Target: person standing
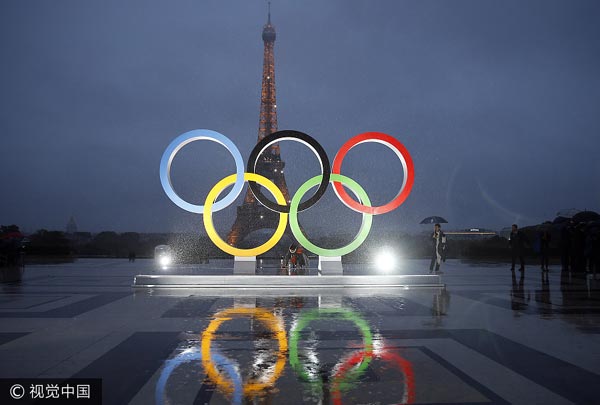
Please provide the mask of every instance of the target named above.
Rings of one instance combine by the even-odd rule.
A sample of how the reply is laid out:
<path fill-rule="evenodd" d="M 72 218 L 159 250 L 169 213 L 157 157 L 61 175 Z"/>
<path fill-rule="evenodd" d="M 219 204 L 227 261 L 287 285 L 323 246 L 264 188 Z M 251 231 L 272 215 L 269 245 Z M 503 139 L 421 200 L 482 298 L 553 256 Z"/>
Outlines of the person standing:
<path fill-rule="evenodd" d="M 518 257 L 520 262 L 520 266 L 519 271 L 524 271 L 525 269 L 524 257 L 525 241 L 525 237 L 522 231 L 519 230 L 517 225 L 513 223 L 511 233 L 509 237 L 509 245 L 511 249 L 512 255 L 512 264 L 511 271 L 514 271 L 517 257 Z"/>
<path fill-rule="evenodd" d="M 582 276 L 586 271 L 586 263 L 585 248 L 586 242 L 585 223 L 578 223 L 574 228 L 572 232 L 572 244 L 571 253 L 572 257 L 571 264 L 571 273 L 577 273 Z"/>
<path fill-rule="evenodd" d="M 592 273 L 595 281 L 596 277 L 596 273 L 600 271 L 600 231 L 597 229 L 591 233 L 591 245 L 590 268 L 590 273 Z"/>
<path fill-rule="evenodd" d="M 303 274 L 306 263 L 306 258 L 302 247 L 298 246 L 298 245 L 294 243 L 289 246 L 288 251 L 285 256 L 283 260 L 283 266 L 288 269 L 288 274 L 297 274 L 299 269 L 301 274 Z"/>
<path fill-rule="evenodd" d="M 430 240 L 432 248 L 432 256 L 430 264 L 430 273 L 434 272 L 434 265 L 436 274 L 440 270 L 441 262 L 445 260 L 446 242 L 446 238 L 445 234 L 441 230 L 441 225 L 437 222 L 434 227 L 434 231 L 432 235 Z"/>
<path fill-rule="evenodd" d="M 572 234 L 571 223 L 567 224 L 564 224 L 561 229 L 560 236 L 560 240 L 561 260 L 562 270 L 567 271 L 570 269 L 571 255 Z"/>
<path fill-rule="evenodd" d="M 540 236 L 540 246 L 541 264 L 541 268 L 544 273 L 549 271 L 548 265 L 549 267 L 549 254 L 551 238 L 551 234 L 547 230 L 543 230 Z"/>
<path fill-rule="evenodd" d="M 598 270 L 597 265 L 599 252 L 599 234 L 598 229 L 592 229 L 587 230 L 586 234 L 585 247 L 585 261 L 586 269 L 585 269 L 588 273 L 593 274 L 594 280 Z"/>

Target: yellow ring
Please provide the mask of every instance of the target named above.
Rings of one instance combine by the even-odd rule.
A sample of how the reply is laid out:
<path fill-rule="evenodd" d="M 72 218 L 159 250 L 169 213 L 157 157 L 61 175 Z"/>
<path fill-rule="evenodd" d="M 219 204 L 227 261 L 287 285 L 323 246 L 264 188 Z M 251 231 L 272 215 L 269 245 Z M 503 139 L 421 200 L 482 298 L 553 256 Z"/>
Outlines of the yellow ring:
<path fill-rule="evenodd" d="M 288 219 L 288 213 L 280 213 L 280 217 L 278 226 L 273 235 L 267 242 L 257 247 L 249 249 L 241 249 L 231 246 L 221 239 L 215 230 L 212 218 L 212 206 L 223 190 L 228 186 L 235 183 L 237 174 L 233 174 L 219 181 L 211 190 L 207 196 L 204 206 L 203 214 L 204 218 L 204 226 L 209 237 L 214 244 L 225 252 L 235 256 L 257 256 L 266 252 L 276 245 L 282 237 L 285 231 Z M 265 177 L 254 173 L 244 173 L 244 181 L 253 181 L 265 187 L 273 196 L 280 205 L 288 204 L 284 196 L 277 186 L 271 181 Z"/>
<path fill-rule="evenodd" d="M 211 357 L 211 343 L 215 333 L 223 322 L 230 320 L 237 315 L 248 316 L 252 316 L 260 321 L 275 334 L 279 345 L 279 350 L 274 371 L 271 378 L 265 382 L 249 382 L 244 385 L 243 391 L 245 395 L 255 394 L 263 391 L 268 388 L 273 386 L 275 382 L 279 377 L 286 363 L 287 341 L 286 331 L 282 322 L 275 315 L 263 308 L 228 308 L 216 314 L 213 319 L 201 335 L 201 343 L 202 363 L 206 373 L 211 381 L 226 392 L 233 393 L 233 386 L 231 382 L 223 378 L 213 363 Z"/>

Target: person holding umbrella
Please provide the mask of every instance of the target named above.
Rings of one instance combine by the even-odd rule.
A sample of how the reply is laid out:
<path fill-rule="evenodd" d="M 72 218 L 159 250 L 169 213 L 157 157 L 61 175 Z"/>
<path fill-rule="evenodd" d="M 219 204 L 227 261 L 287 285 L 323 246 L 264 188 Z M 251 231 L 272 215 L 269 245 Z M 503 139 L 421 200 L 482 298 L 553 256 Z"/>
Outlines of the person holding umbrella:
<path fill-rule="evenodd" d="M 441 230 L 441 225 L 437 222 L 434 227 L 434 231 L 432 235 L 430 240 L 432 248 L 432 256 L 430 264 L 430 273 L 434 272 L 434 264 L 435 266 L 435 273 L 439 272 L 442 261 L 445 261 L 446 245 L 446 238 L 445 234 Z"/>

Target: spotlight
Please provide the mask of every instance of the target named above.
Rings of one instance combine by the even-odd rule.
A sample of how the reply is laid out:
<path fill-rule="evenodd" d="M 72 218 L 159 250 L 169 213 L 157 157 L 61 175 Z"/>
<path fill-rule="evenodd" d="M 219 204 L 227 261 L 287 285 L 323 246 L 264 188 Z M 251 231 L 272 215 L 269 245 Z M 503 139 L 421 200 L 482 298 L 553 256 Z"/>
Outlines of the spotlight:
<path fill-rule="evenodd" d="M 154 255 L 156 263 L 164 270 L 166 270 L 168 266 L 172 264 L 174 254 L 172 248 L 168 245 L 159 245 L 155 247 Z"/>
<path fill-rule="evenodd" d="M 378 270 L 384 272 L 388 272 L 392 270 L 396 267 L 396 256 L 389 250 L 383 250 L 376 255 L 375 260 L 376 265 Z"/>
<path fill-rule="evenodd" d="M 160 265 L 164 267 L 170 265 L 172 261 L 170 256 L 161 256 L 159 260 Z"/>

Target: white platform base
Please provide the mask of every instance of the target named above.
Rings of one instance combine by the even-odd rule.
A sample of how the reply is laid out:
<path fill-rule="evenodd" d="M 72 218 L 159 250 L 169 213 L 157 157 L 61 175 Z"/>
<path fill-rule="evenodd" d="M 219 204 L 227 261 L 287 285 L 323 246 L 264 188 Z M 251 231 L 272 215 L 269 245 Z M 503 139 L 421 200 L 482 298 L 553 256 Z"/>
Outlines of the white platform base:
<path fill-rule="evenodd" d="M 341 260 L 341 256 L 329 257 L 319 256 L 318 269 L 321 275 L 343 275 L 343 269 Z"/>
<path fill-rule="evenodd" d="M 136 275 L 134 279 L 133 287 L 158 288 L 269 288 L 279 289 L 284 288 L 296 289 L 303 288 L 354 288 L 395 287 L 443 287 L 440 275 L 356 275 L 314 276 L 295 276 L 235 275 L 225 275 L 221 276 L 209 275 Z"/>
<path fill-rule="evenodd" d="M 325 295 L 323 296 L 319 296 L 318 299 L 318 304 L 319 308 L 342 308 L 343 306 L 343 296 L 339 295 Z"/>
<path fill-rule="evenodd" d="M 252 275 L 256 273 L 256 256 L 248 257 L 241 257 L 235 256 L 234 261 L 234 275 Z"/>
<path fill-rule="evenodd" d="M 256 298 L 254 297 L 234 297 L 234 308 L 256 308 Z"/>

